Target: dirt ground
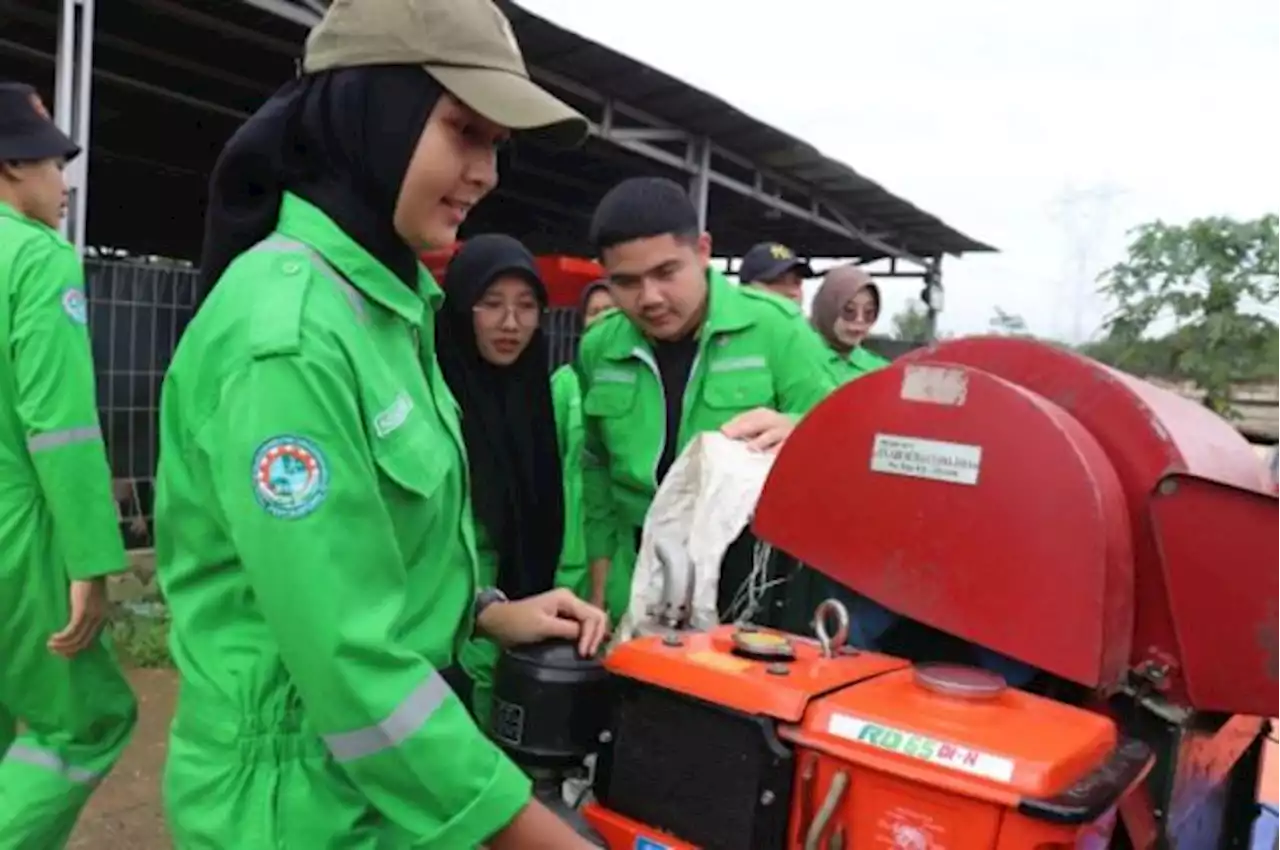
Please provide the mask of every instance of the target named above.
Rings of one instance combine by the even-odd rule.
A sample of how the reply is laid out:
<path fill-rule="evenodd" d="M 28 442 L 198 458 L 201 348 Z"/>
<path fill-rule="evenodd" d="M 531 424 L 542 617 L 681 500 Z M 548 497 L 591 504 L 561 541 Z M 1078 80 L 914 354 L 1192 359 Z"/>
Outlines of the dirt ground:
<path fill-rule="evenodd" d="M 139 722 L 129 749 L 112 773 L 91 799 L 68 846 L 68 850 L 173 850 L 165 828 L 160 803 L 160 779 L 165 757 L 167 736 L 176 690 L 176 673 L 167 669 L 143 669 L 132 671 L 130 678 L 139 700 Z"/>
<path fill-rule="evenodd" d="M 172 850 L 161 812 L 159 787 L 164 760 L 168 727 L 174 704 L 176 678 L 173 671 L 163 669 L 133 670 L 131 680 L 139 698 L 140 718 L 132 743 L 124 758 L 89 803 L 67 850 Z M 1275 744 L 1270 744 L 1267 767 L 1261 780 L 1260 799 L 1275 803 L 1280 782 Z"/>

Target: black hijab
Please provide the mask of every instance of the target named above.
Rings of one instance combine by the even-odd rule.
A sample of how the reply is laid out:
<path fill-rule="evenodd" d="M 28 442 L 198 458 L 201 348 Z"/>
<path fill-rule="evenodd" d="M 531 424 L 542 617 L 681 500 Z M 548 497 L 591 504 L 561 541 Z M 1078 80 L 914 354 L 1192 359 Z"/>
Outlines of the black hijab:
<path fill-rule="evenodd" d="M 401 184 L 424 127 L 443 90 L 421 67 L 392 65 L 343 69 L 302 76 L 284 86 L 230 138 L 216 163 L 211 180 L 198 298 L 201 302 L 234 259 L 270 234 L 276 227 L 282 193 L 290 190 L 323 210 L 346 233 L 408 285 L 417 288 L 417 253 L 395 233 L 393 218 Z"/>
<path fill-rule="evenodd" d="M 476 340 L 473 309 L 490 285 L 502 274 L 518 274 L 531 284 L 541 306 L 547 305 L 547 293 L 530 252 L 517 239 L 501 234 L 485 234 L 468 239 L 450 261 L 444 274 L 445 304 L 436 317 L 438 358 L 444 375 L 461 408 L 463 430 L 470 468 L 473 510 L 498 554 L 498 587 L 513 599 L 552 589 L 562 544 L 564 523 L 563 483 L 548 371 L 548 345 L 541 326 L 535 330 L 528 346 L 510 366 L 495 366 L 481 357 Z"/>

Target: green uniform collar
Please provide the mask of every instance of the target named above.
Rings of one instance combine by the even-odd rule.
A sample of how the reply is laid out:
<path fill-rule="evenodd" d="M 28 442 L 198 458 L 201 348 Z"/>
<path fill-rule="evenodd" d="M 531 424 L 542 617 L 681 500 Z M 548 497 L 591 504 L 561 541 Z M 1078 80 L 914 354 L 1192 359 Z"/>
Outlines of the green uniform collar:
<path fill-rule="evenodd" d="M 9 218 L 33 227 L 56 237 L 61 241 L 65 241 L 57 229 L 51 228 L 44 223 L 21 213 L 17 209 L 0 200 L 0 217 Z"/>
<path fill-rule="evenodd" d="M 719 333 L 743 330 L 755 324 L 755 318 L 743 306 L 743 293 L 731 283 L 716 268 L 708 268 L 706 275 L 708 288 L 708 305 L 707 314 L 697 332 L 699 339 L 703 341 Z M 607 360 L 624 360 L 630 358 L 637 349 L 644 350 L 651 347 L 651 343 L 631 321 L 625 320 L 625 330 L 614 337 L 611 344 L 603 354 Z"/>
<path fill-rule="evenodd" d="M 282 197 L 277 230 L 282 234 L 297 239 L 313 247 L 338 269 L 351 285 L 359 289 L 364 295 L 418 327 L 423 323 L 427 308 L 433 313 L 443 302 L 444 294 L 430 273 L 419 263 L 418 293 L 414 293 L 391 271 L 348 235 L 320 209 L 297 195 L 287 192 Z"/>

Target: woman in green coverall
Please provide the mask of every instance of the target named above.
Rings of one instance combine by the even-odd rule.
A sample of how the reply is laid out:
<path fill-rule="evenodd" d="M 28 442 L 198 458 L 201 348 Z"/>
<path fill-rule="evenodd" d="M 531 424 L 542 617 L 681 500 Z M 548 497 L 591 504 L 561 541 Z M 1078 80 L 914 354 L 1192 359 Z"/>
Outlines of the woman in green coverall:
<path fill-rule="evenodd" d="M 844 383 L 888 365 L 890 361 L 866 349 L 863 345 L 880 313 L 880 291 L 865 271 L 853 265 L 843 265 L 827 271 L 813 302 L 811 319 L 813 326 L 833 350 L 840 355 Z"/>
<path fill-rule="evenodd" d="M 470 492 L 480 559 L 480 585 L 499 588 L 510 600 L 526 598 L 554 588 L 564 553 L 566 512 L 560 456 L 548 372 L 548 344 L 539 322 L 548 300 L 532 254 L 517 239 L 501 234 L 484 234 L 469 239 L 450 261 L 445 275 L 448 297 L 435 322 L 441 371 L 461 409 L 461 422 L 470 473 Z M 468 696 L 480 727 L 488 729 L 494 668 L 499 655 L 499 645 L 489 636 L 475 635 L 460 649 L 459 664 L 464 677 L 450 676 Z"/>
<path fill-rule="evenodd" d="M 180 341 L 163 389 L 156 510 L 158 575 L 172 614 L 172 652 L 182 680 L 164 780 L 166 813 L 177 850 L 451 850 L 590 847 L 531 796 L 531 782 L 478 728 L 440 675 L 475 627 L 505 643 L 577 635 L 581 652 L 595 653 L 605 631 L 604 615 L 562 590 L 511 603 L 479 587 L 464 449 L 455 402 L 439 369 L 432 316 L 444 297 L 416 255 L 453 241 L 465 216 L 496 184 L 495 151 L 512 126 L 541 132 L 556 142 L 582 139 L 582 117 L 529 81 L 508 23 L 490 0 L 453 0 L 446 10 L 432 0 L 366 0 L 334 4 L 309 38 L 301 75 L 278 92 L 229 141 L 212 174 L 198 313 Z"/>
<path fill-rule="evenodd" d="M 558 585 L 573 590 L 579 597 L 590 598 L 592 586 L 587 566 L 583 509 L 582 456 L 584 441 L 581 386 L 577 371 L 572 363 L 565 363 L 552 374 L 551 383 L 552 396 L 563 468 L 565 501 L 565 542 L 560 573 L 557 580 Z M 615 305 L 605 281 L 599 280 L 588 285 L 581 294 L 580 309 L 584 331 Z M 604 608 L 604 598 L 591 598 L 592 605 Z"/>
<path fill-rule="evenodd" d="M 82 267 L 75 250 L 56 230 L 66 206 L 63 165 L 81 152 L 54 124 L 32 87 L 0 82 L 0 850 L 56 850 L 64 846 L 89 795 L 116 762 L 130 739 L 136 716 L 136 701 L 101 630 L 107 607 L 105 576 L 127 568 L 111 490 L 111 477 L 98 420 Z"/>

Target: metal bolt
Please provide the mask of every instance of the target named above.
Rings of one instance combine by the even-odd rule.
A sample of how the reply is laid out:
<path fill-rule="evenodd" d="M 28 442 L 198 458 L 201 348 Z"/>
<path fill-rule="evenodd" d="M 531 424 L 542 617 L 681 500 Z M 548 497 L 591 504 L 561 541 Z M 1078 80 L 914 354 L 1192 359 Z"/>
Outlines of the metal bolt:
<path fill-rule="evenodd" d="M 776 795 L 770 790 L 766 790 L 761 794 L 760 803 L 763 806 L 770 806 L 776 801 Z"/>
<path fill-rule="evenodd" d="M 599 739 L 600 743 L 607 744 L 611 742 L 613 738 L 612 733 L 607 730 L 603 730 L 599 735 Z"/>
<path fill-rule="evenodd" d="M 682 641 L 679 636 L 672 634 L 668 634 L 663 637 L 663 645 L 670 647 L 679 647 L 683 645 Z"/>
<path fill-rule="evenodd" d="M 1161 495 L 1171 495 L 1177 492 L 1178 488 L 1178 484 L 1176 480 L 1172 479 L 1166 479 L 1160 482 L 1158 489 Z"/>
<path fill-rule="evenodd" d="M 784 676 L 789 674 L 789 669 L 786 664 L 778 663 L 772 663 L 766 666 L 766 672 L 773 675 Z"/>

